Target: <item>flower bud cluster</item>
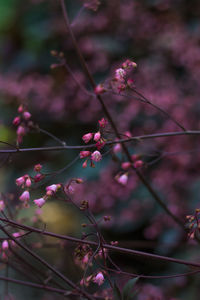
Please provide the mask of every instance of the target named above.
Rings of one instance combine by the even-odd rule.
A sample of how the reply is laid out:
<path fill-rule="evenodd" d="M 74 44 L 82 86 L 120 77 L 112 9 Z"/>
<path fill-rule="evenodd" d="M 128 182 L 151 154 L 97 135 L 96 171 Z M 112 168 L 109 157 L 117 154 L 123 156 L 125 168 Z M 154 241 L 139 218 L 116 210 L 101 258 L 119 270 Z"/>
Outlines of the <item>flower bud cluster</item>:
<path fill-rule="evenodd" d="M 99 125 L 99 129 L 97 132 L 93 133 L 88 133 L 82 136 L 82 140 L 86 143 L 88 143 L 93 140 L 97 143 L 96 144 L 97 150 L 93 152 L 89 151 L 81 151 L 80 153 L 80 157 L 81 159 L 86 158 L 82 166 L 84 168 L 88 167 L 87 166 L 88 158 L 90 161 L 90 165 L 91 167 L 95 167 L 94 162 L 99 162 L 102 158 L 102 156 L 99 150 L 100 150 L 104 147 L 105 143 L 105 141 L 103 137 L 102 136 L 102 129 L 106 127 L 107 123 L 108 123 L 106 119 L 102 118 L 102 119 L 98 121 Z"/>
<path fill-rule="evenodd" d="M 122 63 L 121 67 L 115 70 L 115 75 L 113 81 L 114 84 L 115 82 L 118 91 L 119 93 L 128 89 L 134 86 L 134 81 L 130 78 L 128 77 L 130 72 L 131 71 L 137 67 L 137 64 L 129 59 Z"/>
<path fill-rule="evenodd" d="M 16 179 L 16 185 L 22 187 L 20 188 L 24 189 L 23 193 L 20 195 L 19 199 L 23 204 L 24 207 L 29 207 L 30 195 L 30 189 L 33 183 L 35 183 L 41 180 L 45 177 L 45 175 L 41 173 L 42 165 L 38 164 L 34 166 L 34 171 L 38 173 L 33 177 L 32 177 L 27 174 L 26 174 L 23 176 Z M 33 200 L 33 201 L 38 208 L 41 208 L 46 202 L 47 198 L 52 196 L 61 188 L 61 184 L 53 184 L 51 185 L 46 187 L 46 194 L 42 197 L 38 199 Z"/>
<path fill-rule="evenodd" d="M 31 115 L 29 111 L 28 112 L 24 105 L 20 105 L 18 108 L 18 111 L 19 115 L 15 117 L 12 123 L 13 123 L 13 125 L 17 127 L 16 131 L 17 135 L 17 144 L 18 144 L 22 143 L 23 139 L 23 138 L 33 125 L 33 122 L 29 119 L 31 119 Z"/>

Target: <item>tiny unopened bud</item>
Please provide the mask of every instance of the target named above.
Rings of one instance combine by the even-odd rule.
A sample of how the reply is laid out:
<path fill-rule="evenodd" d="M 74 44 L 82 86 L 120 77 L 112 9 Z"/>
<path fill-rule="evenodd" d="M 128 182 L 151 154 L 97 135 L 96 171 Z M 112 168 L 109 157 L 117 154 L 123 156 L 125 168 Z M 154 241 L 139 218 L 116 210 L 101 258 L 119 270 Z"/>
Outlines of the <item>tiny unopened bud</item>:
<path fill-rule="evenodd" d="M 30 187 L 32 183 L 30 177 L 28 177 L 25 184 L 27 186 L 25 187 Z"/>
<path fill-rule="evenodd" d="M 21 113 L 25 110 L 24 109 L 23 105 L 20 105 L 18 108 L 18 112 Z"/>
<path fill-rule="evenodd" d="M 75 180 L 77 184 L 82 184 L 84 182 L 83 179 L 80 178 L 76 178 Z"/>
<path fill-rule="evenodd" d="M 131 163 L 129 162 L 123 162 L 121 165 L 121 166 L 123 170 L 127 170 L 131 167 Z"/>
<path fill-rule="evenodd" d="M 29 120 L 31 117 L 31 116 L 30 112 L 26 111 L 23 113 L 23 116 L 25 120 Z"/>
<path fill-rule="evenodd" d="M 86 159 L 82 165 L 83 168 L 86 168 L 87 166 L 87 161 Z"/>
<path fill-rule="evenodd" d="M 99 85 L 98 84 L 94 90 L 95 94 L 98 95 L 99 95 L 105 92 L 106 91 L 103 86 L 104 85 L 100 84 Z"/>
<path fill-rule="evenodd" d="M 143 161 L 142 160 L 138 160 L 134 162 L 134 167 L 137 168 L 141 168 L 143 165 Z"/>
<path fill-rule="evenodd" d="M 80 152 L 80 156 L 81 160 L 83 158 L 85 158 L 91 155 L 91 152 L 89 151 L 82 151 Z"/>
<path fill-rule="evenodd" d="M 18 126 L 20 124 L 21 120 L 19 116 L 18 116 L 14 118 L 13 122 L 12 122 L 14 126 Z"/>
<path fill-rule="evenodd" d="M 42 168 L 42 165 L 40 164 L 36 164 L 34 167 L 34 171 L 36 172 L 40 172 Z"/>
<path fill-rule="evenodd" d="M 50 52 L 52 56 L 57 56 L 58 55 L 58 51 L 54 50 L 51 50 Z"/>

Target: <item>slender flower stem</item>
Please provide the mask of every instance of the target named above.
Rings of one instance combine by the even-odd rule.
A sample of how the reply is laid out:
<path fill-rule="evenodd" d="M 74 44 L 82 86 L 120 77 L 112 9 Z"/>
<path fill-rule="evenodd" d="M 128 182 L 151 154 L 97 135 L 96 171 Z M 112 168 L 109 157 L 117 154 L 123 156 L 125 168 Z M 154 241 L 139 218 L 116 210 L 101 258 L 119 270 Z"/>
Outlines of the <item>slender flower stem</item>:
<path fill-rule="evenodd" d="M 175 136 L 187 136 L 200 135 L 200 131 L 198 130 L 187 130 L 189 131 L 179 132 L 171 132 L 152 134 L 146 135 L 142 135 L 129 138 L 119 139 L 116 141 L 109 141 L 105 142 L 105 145 L 113 145 L 119 143 L 126 143 L 136 141 L 136 142 L 149 139 L 165 138 Z M 26 148 L 6 149 L 0 149 L 0 154 L 7 153 L 15 154 L 16 153 L 32 152 L 49 151 L 55 151 L 74 150 L 78 150 L 94 148 L 96 147 L 96 144 L 89 144 L 89 145 L 65 146 L 56 146 L 44 147 Z"/>
<path fill-rule="evenodd" d="M 148 259 L 149 258 L 163 261 L 186 265 L 195 267 L 200 268 L 200 263 L 191 262 L 174 258 L 167 257 L 140 251 L 114 246 L 104 243 L 103 243 L 102 247 L 111 251 L 113 251 L 132 255 L 137 256 L 143 257 Z M 76 238 L 70 236 L 57 234 L 39 229 L 29 226 L 18 223 L 14 221 L 10 220 L 0 217 L 0 221 L 4 222 L 10 225 L 11 226 L 23 229 L 23 230 L 33 232 L 44 235 L 49 236 L 60 239 L 70 241 L 75 243 L 86 244 L 93 246 L 98 246 L 98 243 L 93 241 L 84 240 Z M 8 236 L 12 239 L 13 239 L 12 236 Z"/>
<path fill-rule="evenodd" d="M 1 231 L 3 232 L 11 239 L 21 248 L 26 252 L 33 257 L 38 261 L 45 266 L 60 278 L 65 282 L 71 287 L 76 290 L 79 294 L 85 296 L 87 299 L 92 300 L 94 299 L 93 296 L 89 295 L 88 293 L 84 291 L 75 284 L 69 279 L 57 270 L 42 258 L 37 254 L 33 252 L 33 251 L 23 244 L 18 240 L 11 235 L 3 226 L 0 226 Z"/>

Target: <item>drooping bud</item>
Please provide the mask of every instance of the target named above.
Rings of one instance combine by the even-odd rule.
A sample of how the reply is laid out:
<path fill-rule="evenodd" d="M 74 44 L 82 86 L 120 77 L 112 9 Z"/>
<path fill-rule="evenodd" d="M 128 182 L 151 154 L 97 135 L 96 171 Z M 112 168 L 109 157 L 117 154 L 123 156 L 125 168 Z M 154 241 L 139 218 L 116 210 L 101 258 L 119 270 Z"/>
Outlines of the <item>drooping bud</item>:
<path fill-rule="evenodd" d="M 30 200 L 30 195 L 29 191 L 24 191 L 20 197 L 19 196 L 20 201 L 27 202 Z"/>
<path fill-rule="evenodd" d="M 23 113 L 23 116 L 25 120 L 29 120 L 31 117 L 31 116 L 30 112 L 26 111 Z"/>
<path fill-rule="evenodd" d="M 24 127 L 20 125 L 19 127 L 18 125 L 17 131 L 17 135 L 22 136 L 24 136 L 26 132 L 25 128 Z"/>
<path fill-rule="evenodd" d="M 33 201 L 37 206 L 39 208 L 41 208 L 46 202 L 44 198 L 38 198 L 40 199 L 36 199 Z"/>
<path fill-rule="evenodd" d="M 16 181 L 16 185 L 19 186 L 20 186 L 25 183 L 25 179 L 23 175 L 22 177 L 17 178 Z"/>
<path fill-rule="evenodd" d="M 25 184 L 27 186 L 25 187 L 30 187 L 32 183 L 30 177 L 28 177 Z"/>

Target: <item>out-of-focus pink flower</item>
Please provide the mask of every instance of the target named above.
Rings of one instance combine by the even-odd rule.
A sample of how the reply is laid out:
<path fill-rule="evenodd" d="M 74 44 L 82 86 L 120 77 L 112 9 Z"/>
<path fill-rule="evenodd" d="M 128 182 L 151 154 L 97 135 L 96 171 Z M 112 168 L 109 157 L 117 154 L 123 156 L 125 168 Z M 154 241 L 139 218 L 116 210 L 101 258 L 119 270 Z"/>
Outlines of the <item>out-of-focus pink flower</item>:
<path fill-rule="evenodd" d="M 131 167 L 131 163 L 129 162 L 123 162 L 121 165 L 122 169 L 127 170 Z"/>
<path fill-rule="evenodd" d="M 134 167 L 137 168 L 141 168 L 143 165 L 143 161 L 142 160 L 138 160 L 134 162 Z"/>
<path fill-rule="evenodd" d="M 97 162 L 99 162 L 102 158 L 102 156 L 100 152 L 98 151 L 94 151 L 91 155 L 91 160 Z"/>
<path fill-rule="evenodd" d="M 36 174 L 34 177 L 34 181 L 37 182 L 41 181 L 44 177 L 44 175 L 42 174 Z"/>
<path fill-rule="evenodd" d="M 114 145 L 113 150 L 114 153 L 117 153 L 121 151 L 121 144 L 118 143 Z"/>
<path fill-rule="evenodd" d="M 18 126 L 19 125 L 21 120 L 19 116 L 18 116 L 16 117 L 15 117 L 12 123 L 14 124 L 12 125 Z"/>
<path fill-rule="evenodd" d="M 30 195 L 29 191 L 24 191 L 20 197 L 19 198 L 20 200 L 24 202 L 28 202 L 30 199 Z"/>
<path fill-rule="evenodd" d="M 5 208 L 5 204 L 3 200 L 0 200 L 0 211 L 3 211 Z"/>
<path fill-rule="evenodd" d="M 99 286 L 103 284 L 104 280 L 104 276 L 102 272 L 100 272 L 93 278 L 93 282 L 99 285 Z"/>
<path fill-rule="evenodd" d="M 101 138 L 96 144 L 96 148 L 99 150 L 100 150 L 104 147 L 105 143 Z"/>
<path fill-rule="evenodd" d="M 46 191 L 49 192 L 56 193 L 57 191 L 61 186 L 60 184 L 53 184 L 51 185 L 46 187 Z"/>
<path fill-rule="evenodd" d="M 5 251 L 9 248 L 9 244 L 7 240 L 4 240 L 2 243 L 2 250 Z"/>
<path fill-rule="evenodd" d="M 120 82 L 124 82 L 124 81 L 126 74 L 125 70 L 121 68 L 120 68 L 116 70 L 115 73 L 115 80 L 119 81 Z"/>
<path fill-rule="evenodd" d="M 100 85 L 97 85 L 94 91 L 96 95 L 97 95 L 101 94 L 105 92 L 105 90 L 103 86 L 104 85 L 98 84 Z"/>
<path fill-rule="evenodd" d="M 26 184 L 25 182 L 26 187 L 30 187 L 32 183 L 30 178 L 29 176 L 26 180 Z"/>
<path fill-rule="evenodd" d="M 82 165 L 83 168 L 86 168 L 87 166 L 87 161 L 86 159 Z"/>
<path fill-rule="evenodd" d="M 46 202 L 44 198 L 38 198 L 40 199 L 35 199 L 34 202 L 37 206 L 39 208 L 41 208 Z"/>
<path fill-rule="evenodd" d="M 23 113 L 23 116 L 25 120 L 29 120 L 31 117 L 31 116 L 30 112 L 26 111 Z"/>
<path fill-rule="evenodd" d="M 127 183 L 128 179 L 128 175 L 126 174 L 125 174 L 121 175 L 121 176 L 117 178 L 117 182 L 125 186 Z"/>
<path fill-rule="evenodd" d="M 84 135 L 83 136 L 82 138 L 85 143 L 88 143 L 93 137 L 93 133 L 88 133 Z"/>

